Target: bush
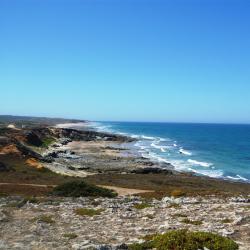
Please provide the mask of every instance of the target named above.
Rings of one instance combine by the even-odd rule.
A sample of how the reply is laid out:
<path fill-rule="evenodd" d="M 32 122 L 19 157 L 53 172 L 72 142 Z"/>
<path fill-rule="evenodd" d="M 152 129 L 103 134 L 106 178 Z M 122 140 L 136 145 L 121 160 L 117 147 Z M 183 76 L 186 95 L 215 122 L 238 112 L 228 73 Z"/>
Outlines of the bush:
<path fill-rule="evenodd" d="M 65 233 L 67 234 L 63 234 L 63 237 L 70 239 L 68 240 L 74 239 L 78 237 L 78 235 L 74 233 Z"/>
<path fill-rule="evenodd" d="M 34 219 L 37 220 L 39 222 L 41 222 L 49 224 L 53 224 L 56 222 L 51 218 L 54 218 L 50 215 L 42 215 L 39 217 Z"/>
<path fill-rule="evenodd" d="M 181 191 L 183 190 L 177 189 L 175 191 L 174 189 L 171 193 L 171 196 L 176 198 L 180 197 L 185 196 L 185 192 Z"/>
<path fill-rule="evenodd" d="M 48 148 L 48 147 L 56 141 L 54 138 L 46 138 L 42 140 L 42 147 Z"/>
<path fill-rule="evenodd" d="M 225 219 L 221 220 L 221 223 L 226 223 L 224 224 L 231 223 L 234 221 L 228 218 Z"/>
<path fill-rule="evenodd" d="M 112 198 L 117 196 L 117 195 L 114 191 L 104 188 L 93 185 L 88 184 L 83 181 L 72 181 L 60 185 L 54 188 L 52 194 L 57 196 L 72 197 L 90 197 L 88 196 L 95 197 L 105 197 Z"/>
<path fill-rule="evenodd" d="M 196 220 L 198 221 L 194 220 L 191 220 L 187 218 L 186 218 L 182 220 L 183 223 L 195 225 L 201 225 L 202 223 L 202 221 Z"/>
<path fill-rule="evenodd" d="M 147 249 L 168 250 L 194 250 L 207 248 L 211 250 L 238 250 L 238 245 L 234 241 L 230 239 L 216 234 L 205 232 L 190 232 L 186 230 L 174 230 L 166 233 L 162 235 L 156 235 L 153 239 L 140 244 L 133 244 L 129 246 L 129 250 L 142 250 Z"/>
<path fill-rule="evenodd" d="M 75 210 L 75 212 L 77 215 L 84 216 L 88 216 L 92 217 L 96 215 L 100 215 L 102 211 L 104 211 L 103 209 L 99 209 L 95 210 L 96 209 L 81 208 L 79 208 Z"/>
<path fill-rule="evenodd" d="M 138 203 L 140 204 L 135 204 L 134 207 L 136 209 L 140 209 L 138 210 L 144 209 L 150 207 L 151 207 L 151 205 L 147 203 Z"/>

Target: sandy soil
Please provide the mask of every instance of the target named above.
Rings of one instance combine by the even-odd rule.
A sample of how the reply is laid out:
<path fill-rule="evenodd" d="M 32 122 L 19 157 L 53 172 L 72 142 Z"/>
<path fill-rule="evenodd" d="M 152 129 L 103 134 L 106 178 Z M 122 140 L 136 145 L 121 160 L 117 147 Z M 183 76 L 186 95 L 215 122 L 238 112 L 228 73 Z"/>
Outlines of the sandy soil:
<path fill-rule="evenodd" d="M 117 196 L 121 196 L 132 195 L 143 193 L 154 192 L 153 190 L 143 190 L 137 189 L 123 188 L 114 186 L 98 185 L 101 187 L 113 190 L 119 195 Z"/>

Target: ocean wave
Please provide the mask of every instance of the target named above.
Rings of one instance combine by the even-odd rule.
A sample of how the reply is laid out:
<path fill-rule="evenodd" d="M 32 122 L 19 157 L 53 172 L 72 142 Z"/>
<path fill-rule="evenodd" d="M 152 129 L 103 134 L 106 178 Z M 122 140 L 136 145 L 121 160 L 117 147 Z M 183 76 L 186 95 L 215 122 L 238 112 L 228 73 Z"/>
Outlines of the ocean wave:
<path fill-rule="evenodd" d="M 155 137 L 147 136 L 143 135 L 139 136 L 143 139 L 148 140 L 155 140 L 157 138 Z"/>
<path fill-rule="evenodd" d="M 212 163 L 202 162 L 196 160 L 188 159 L 187 162 L 193 164 L 194 165 L 198 165 L 204 167 L 211 167 L 213 164 Z"/>
<path fill-rule="evenodd" d="M 189 171 L 199 174 L 207 176 L 214 178 L 222 178 L 223 176 L 223 171 L 221 170 L 199 170 L 191 168 L 188 168 Z"/>
<path fill-rule="evenodd" d="M 170 162 L 168 161 L 164 158 L 160 156 L 153 152 L 149 152 L 151 151 L 143 153 L 142 152 L 142 156 L 145 158 L 151 159 L 153 161 L 168 163 Z"/>
<path fill-rule="evenodd" d="M 157 145 L 154 143 L 149 144 L 151 145 L 151 147 L 158 149 L 162 150 L 160 151 L 162 152 L 166 152 L 165 148 L 166 150 L 168 147 L 167 146 Z"/>
<path fill-rule="evenodd" d="M 230 179 L 237 180 L 250 181 L 248 179 L 243 177 L 239 175 L 236 175 L 236 177 L 229 176 L 225 176 Z"/>
<path fill-rule="evenodd" d="M 190 156 L 192 155 L 192 153 L 188 151 L 181 148 L 179 151 L 179 153 Z"/>

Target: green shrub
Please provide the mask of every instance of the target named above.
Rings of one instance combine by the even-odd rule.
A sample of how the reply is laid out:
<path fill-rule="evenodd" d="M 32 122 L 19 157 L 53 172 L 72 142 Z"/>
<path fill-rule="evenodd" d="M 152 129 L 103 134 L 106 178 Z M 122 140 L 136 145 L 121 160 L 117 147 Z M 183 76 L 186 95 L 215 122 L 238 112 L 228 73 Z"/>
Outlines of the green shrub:
<path fill-rule="evenodd" d="M 103 209 L 99 209 L 95 210 L 96 209 L 81 208 L 79 208 L 75 210 L 75 212 L 77 215 L 84 216 L 88 216 L 92 217 L 96 215 L 100 215 L 102 211 L 104 211 Z"/>
<path fill-rule="evenodd" d="M 78 235 L 74 233 L 65 233 L 67 234 L 63 234 L 63 237 L 70 239 L 68 240 L 74 239 L 78 237 Z"/>
<path fill-rule="evenodd" d="M 42 215 L 37 218 L 35 218 L 36 221 L 45 223 L 50 224 L 54 224 L 55 222 L 52 218 L 52 216 L 50 215 Z"/>
<path fill-rule="evenodd" d="M 42 147 L 45 147 L 46 148 L 56 141 L 55 139 L 50 137 L 51 138 L 46 138 L 42 140 Z"/>
<path fill-rule="evenodd" d="M 228 218 L 225 219 L 221 220 L 221 223 L 226 223 L 224 224 L 231 223 L 234 221 Z"/>
<path fill-rule="evenodd" d="M 201 225 L 202 223 L 202 221 L 191 220 L 187 218 L 186 218 L 182 220 L 183 223 L 195 225 Z"/>
<path fill-rule="evenodd" d="M 150 207 L 151 207 L 151 205 L 147 203 L 138 203 L 140 204 L 135 204 L 134 207 L 135 208 L 140 210 L 143 209 Z"/>
<path fill-rule="evenodd" d="M 185 230 L 173 230 L 161 235 L 156 236 L 152 239 L 140 244 L 136 243 L 129 246 L 129 250 L 144 250 L 148 249 L 167 250 L 194 250 L 207 248 L 211 250 L 238 250 L 238 245 L 234 241 L 230 239 L 216 234 L 205 232 L 192 232 Z"/>
<path fill-rule="evenodd" d="M 86 197 L 90 196 L 95 197 L 105 197 L 112 198 L 117 196 L 117 195 L 114 191 L 104 188 L 93 185 L 88 184 L 83 181 L 72 181 L 60 185 L 54 188 L 52 194 L 57 196 L 72 197 Z"/>
<path fill-rule="evenodd" d="M 187 215 L 179 213 L 177 213 L 172 216 L 174 217 L 177 218 L 175 217 L 180 217 L 184 218 L 188 216 Z"/>

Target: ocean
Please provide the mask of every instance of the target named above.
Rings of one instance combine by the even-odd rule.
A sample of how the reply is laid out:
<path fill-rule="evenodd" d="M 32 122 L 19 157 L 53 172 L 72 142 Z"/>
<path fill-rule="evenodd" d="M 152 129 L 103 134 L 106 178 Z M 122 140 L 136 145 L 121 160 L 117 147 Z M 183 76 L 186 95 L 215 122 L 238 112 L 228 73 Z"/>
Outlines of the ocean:
<path fill-rule="evenodd" d="M 170 123 L 129 122 L 95 122 L 90 125 L 101 131 L 116 133 L 131 136 L 138 139 L 132 146 L 138 151 L 141 156 L 157 161 L 168 162 L 172 164 L 176 170 L 192 172 L 200 175 L 246 182 L 250 182 L 250 125 L 218 124 Z"/>

